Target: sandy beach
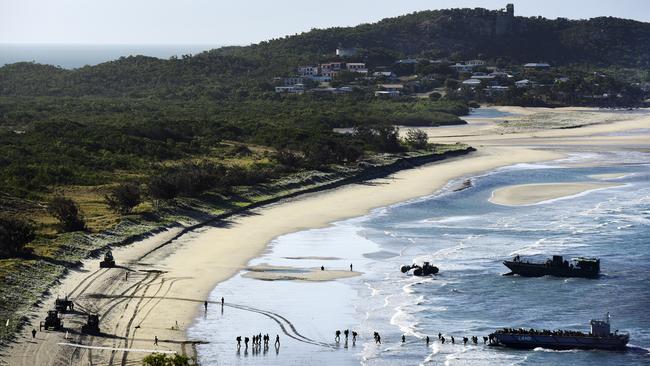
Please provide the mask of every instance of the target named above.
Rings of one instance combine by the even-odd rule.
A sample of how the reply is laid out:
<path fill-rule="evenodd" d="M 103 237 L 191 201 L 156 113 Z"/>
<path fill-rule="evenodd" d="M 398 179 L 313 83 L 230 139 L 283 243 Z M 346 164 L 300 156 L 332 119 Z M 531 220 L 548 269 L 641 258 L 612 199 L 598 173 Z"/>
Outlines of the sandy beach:
<path fill-rule="evenodd" d="M 649 148 L 650 134 L 626 134 L 622 132 L 650 128 L 650 113 L 626 114 L 622 117 L 614 113 L 572 108 L 554 110 L 512 107 L 497 107 L 501 111 L 514 115 L 464 126 L 426 129 L 431 141 L 443 143 L 464 142 L 476 148 L 476 153 L 398 172 L 390 177 L 303 196 L 254 210 L 245 214 L 201 228 L 165 245 L 181 229 L 172 229 L 131 245 L 113 250 L 119 268 L 99 270 L 98 260 L 86 260 L 82 269 L 70 273 L 35 314 L 27 314 L 36 328 L 47 310 L 53 306 L 56 295 L 68 294 L 80 309 L 99 313 L 102 317 L 102 335 L 86 337 L 70 332 L 68 341 L 60 332 L 38 332 L 35 340 L 31 340 L 31 326 L 27 327 L 5 357 L 5 361 L 11 365 L 98 364 L 138 364 L 141 358 L 153 350 L 174 351 L 196 357 L 196 345 L 201 339 L 188 340 L 186 330 L 203 310 L 205 300 L 216 284 L 247 268 L 249 261 L 263 253 L 269 242 L 278 236 L 310 228 L 324 227 L 335 221 L 364 215 L 373 209 L 432 194 L 455 178 L 473 175 L 513 164 L 541 162 L 564 158 L 574 151 L 588 151 L 606 145 L 611 149 L 630 149 Z M 493 202 L 505 204 L 528 204 L 614 185 L 606 183 L 586 182 L 578 184 L 548 185 L 542 189 L 518 186 L 508 187 L 494 193 Z M 258 268 L 248 272 L 263 279 L 291 279 L 320 281 L 361 274 L 348 271 L 344 276 L 345 268 L 333 268 L 320 273 L 312 269 Z M 543 119 L 557 115 L 569 120 L 577 114 L 587 114 L 579 120 L 583 127 L 549 129 L 544 127 Z M 80 315 L 65 316 L 66 327 L 77 328 L 86 320 Z M 225 299 L 226 303 L 245 303 L 247 289 L 243 289 L 239 297 Z M 526 122 L 516 127 L 504 127 L 503 118 L 509 121 L 520 120 Z M 143 352 L 127 352 L 118 348 L 139 349 Z M 92 348 L 78 348 L 73 345 L 80 342 Z M 154 336 L 159 338 L 158 347 L 153 344 Z M 92 349 L 93 345 L 110 349 Z M 610 180 L 616 176 L 597 177 Z M 219 304 L 208 304 L 211 309 Z"/>
<path fill-rule="evenodd" d="M 556 199 L 568 197 L 585 192 L 605 188 L 619 186 L 615 184 L 593 183 L 550 183 L 548 184 L 528 184 L 503 187 L 493 191 L 489 202 L 504 205 L 525 205 L 536 204 Z"/>

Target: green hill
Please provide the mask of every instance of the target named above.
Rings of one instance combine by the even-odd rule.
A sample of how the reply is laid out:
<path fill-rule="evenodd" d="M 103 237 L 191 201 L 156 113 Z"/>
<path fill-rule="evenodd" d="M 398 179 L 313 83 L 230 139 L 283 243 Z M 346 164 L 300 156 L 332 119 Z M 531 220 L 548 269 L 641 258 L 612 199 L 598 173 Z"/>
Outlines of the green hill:
<path fill-rule="evenodd" d="M 527 62 L 545 61 L 557 66 L 575 64 L 597 67 L 646 68 L 650 67 L 650 24 L 629 20 L 607 17 L 586 20 L 550 19 L 512 16 L 504 11 L 477 8 L 423 11 L 353 27 L 339 27 L 312 31 L 243 47 L 226 47 L 176 59 L 164 60 L 141 56 L 124 58 L 94 66 L 71 70 L 65 70 L 49 66 L 25 63 L 14 64 L 0 68 L 0 95 L 31 95 L 79 96 L 83 95 L 143 97 L 147 96 L 187 99 L 201 96 L 211 99 L 244 98 L 272 90 L 269 83 L 272 77 L 289 73 L 299 64 L 332 60 L 337 46 L 354 47 L 361 49 L 359 58 L 370 66 L 389 65 L 403 57 L 447 58 L 454 60 L 481 58 L 498 65 L 517 65 Z"/>

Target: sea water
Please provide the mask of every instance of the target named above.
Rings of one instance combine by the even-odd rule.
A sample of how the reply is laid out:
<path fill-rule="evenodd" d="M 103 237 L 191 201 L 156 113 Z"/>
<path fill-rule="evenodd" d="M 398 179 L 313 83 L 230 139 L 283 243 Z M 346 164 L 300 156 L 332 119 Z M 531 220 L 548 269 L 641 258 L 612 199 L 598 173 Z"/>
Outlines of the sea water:
<path fill-rule="evenodd" d="M 366 216 L 333 224 L 329 227 L 285 235 L 274 240 L 266 254 L 250 263 L 345 269 L 352 263 L 362 276 L 328 282 L 259 281 L 238 275 L 216 287 L 210 297 L 216 301 L 223 295 L 227 301 L 244 307 L 210 311 L 198 319 L 189 332 L 191 337 L 211 342 L 198 347 L 203 365 L 295 365 L 318 364 L 345 365 L 516 365 L 646 365 L 650 363 L 650 186 L 650 156 L 641 152 L 592 152 L 545 164 L 520 164 L 471 178 L 471 188 L 454 191 L 468 176 L 453 182 L 435 195 L 377 210 Z M 603 317 L 609 311 L 613 328 L 631 332 L 629 348 L 624 352 L 588 351 L 515 350 L 477 345 L 462 345 L 462 337 L 484 336 L 501 327 L 588 330 L 589 319 Z M 493 190 L 507 185 L 535 183 L 597 181 L 592 174 L 620 173 L 623 177 L 607 180 L 621 185 L 533 205 L 505 206 L 488 202 Z M 501 262 L 514 256 L 542 260 L 557 254 L 569 257 L 590 256 L 600 257 L 602 276 L 598 279 L 502 276 L 508 271 Z M 235 337 L 260 333 L 281 336 L 281 347 L 258 351 L 235 347 Z M 428 260 L 440 268 L 440 274 L 426 279 L 404 274 L 398 270 L 401 265 Z M 334 342 L 334 330 L 355 329 L 360 335 L 356 343 Z M 371 335 L 376 331 L 382 335 L 382 345 L 375 344 Z M 447 338 L 445 345 L 438 342 L 438 332 Z M 432 339 L 428 347 L 424 340 L 427 335 Z M 449 344 L 452 335 L 457 344 Z"/>

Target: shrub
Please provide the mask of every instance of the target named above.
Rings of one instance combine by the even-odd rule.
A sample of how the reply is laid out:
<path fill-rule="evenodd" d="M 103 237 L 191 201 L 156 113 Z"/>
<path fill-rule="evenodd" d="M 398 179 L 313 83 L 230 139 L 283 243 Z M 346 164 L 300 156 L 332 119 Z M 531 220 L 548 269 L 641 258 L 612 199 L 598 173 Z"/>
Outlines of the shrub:
<path fill-rule="evenodd" d="M 114 211 L 121 214 L 127 214 L 131 212 L 134 207 L 141 203 L 141 193 L 140 188 L 137 184 L 131 183 L 125 183 L 113 188 L 109 193 L 105 195 L 105 199 L 110 208 Z"/>
<path fill-rule="evenodd" d="M 48 205 L 48 212 L 56 218 L 59 222 L 61 229 L 66 232 L 85 230 L 86 227 L 84 219 L 80 213 L 77 204 L 71 199 L 61 196 L 53 198 Z"/>
<path fill-rule="evenodd" d="M 419 149 L 426 149 L 428 146 L 428 137 L 427 133 L 421 130 L 415 129 L 410 129 L 406 131 L 405 143 L 414 149 L 418 150 Z"/>
<path fill-rule="evenodd" d="M 18 256 L 24 253 L 24 246 L 35 238 L 34 228 L 30 223 L 14 217 L 6 216 L 0 216 L 0 258 L 13 257 Z"/>

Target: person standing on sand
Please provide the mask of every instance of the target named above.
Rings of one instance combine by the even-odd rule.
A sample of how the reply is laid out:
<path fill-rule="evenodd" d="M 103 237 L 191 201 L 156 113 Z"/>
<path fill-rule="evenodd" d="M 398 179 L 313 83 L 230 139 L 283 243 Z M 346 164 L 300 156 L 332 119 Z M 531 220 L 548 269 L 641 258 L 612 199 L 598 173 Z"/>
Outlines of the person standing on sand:
<path fill-rule="evenodd" d="M 402 343 L 405 343 L 405 335 L 402 335 L 401 339 Z"/>
<path fill-rule="evenodd" d="M 321 266 L 321 271 L 324 271 L 325 270 L 324 266 Z"/>
<path fill-rule="evenodd" d="M 277 348 L 281 347 L 280 346 L 280 340 L 279 335 L 276 335 L 275 346 Z"/>
<path fill-rule="evenodd" d="M 338 342 L 340 341 L 340 334 L 341 334 L 340 330 L 336 330 L 335 335 L 335 341 Z"/>
<path fill-rule="evenodd" d="M 208 301 L 206 301 L 208 300 L 204 301 L 204 306 L 206 313 L 207 311 L 208 305 Z"/>
<path fill-rule="evenodd" d="M 347 328 L 344 332 L 345 339 L 347 342 L 349 334 L 349 330 Z"/>
<path fill-rule="evenodd" d="M 154 345 L 157 346 L 158 346 L 158 339 L 156 335 L 154 338 Z"/>
<path fill-rule="evenodd" d="M 241 336 L 237 336 L 236 339 L 237 345 L 237 349 L 240 349 L 241 345 Z"/>
<path fill-rule="evenodd" d="M 31 332 L 32 334 L 32 336 L 34 339 L 37 332 L 34 327 Z"/>
<path fill-rule="evenodd" d="M 426 336 L 426 345 L 428 346 L 430 343 L 430 337 L 428 336 Z"/>
<path fill-rule="evenodd" d="M 245 346 L 247 350 L 248 348 L 249 338 L 247 337 L 245 337 L 244 340 Z"/>
<path fill-rule="evenodd" d="M 352 273 L 353 269 L 353 264 L 350 264 L 350 270 Z"/>
<path fill-rule="evenodd" d="M 356 340 L 357 335 L 358 335 L 356 331 L 352 331 L 353 341 L 354 343 Z"/>
<path fill-rule="evenodd" d="M 223 308 L 224 305 L 224 297 L 221 297 L 221 304 Z"/>

